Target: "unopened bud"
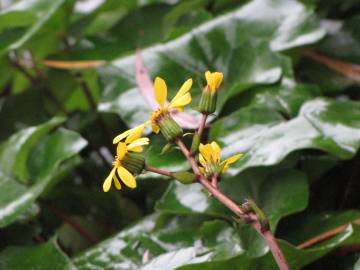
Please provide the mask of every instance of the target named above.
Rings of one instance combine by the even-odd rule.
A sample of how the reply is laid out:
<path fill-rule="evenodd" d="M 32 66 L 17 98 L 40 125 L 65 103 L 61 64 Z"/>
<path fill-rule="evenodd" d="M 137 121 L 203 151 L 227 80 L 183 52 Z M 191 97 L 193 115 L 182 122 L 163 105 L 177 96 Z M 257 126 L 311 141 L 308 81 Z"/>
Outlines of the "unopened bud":
<path fill-rule="evenodd" d="M 188 172 L 184 171 L 182 172 L 177 172 L 173 173 L 173 177 L 177 180 L 183 184 L 189 184 L 193 183 L 196 179 L 195 174 Z"/>
<path fill-rule="evenodd" d="M 211 92 L 209 88 L 207 87 L 205 87 L 202 93 L 201 100 L 200 98 L 199 106 L 198 108 L 200 112 L 206 114 L 210 114 L 214 113 L 216 109 L 217 97 L 217 92 Z"/>
<path fill-rule="evenodd" d="M 193 138 L 190 150 L 190 153 L 195 154 L 193 153 L 197 153 L 196 152 L 199 147 L 200 143 L 200 137 L 198 133 L 199 132 L 195 132 Z"/>

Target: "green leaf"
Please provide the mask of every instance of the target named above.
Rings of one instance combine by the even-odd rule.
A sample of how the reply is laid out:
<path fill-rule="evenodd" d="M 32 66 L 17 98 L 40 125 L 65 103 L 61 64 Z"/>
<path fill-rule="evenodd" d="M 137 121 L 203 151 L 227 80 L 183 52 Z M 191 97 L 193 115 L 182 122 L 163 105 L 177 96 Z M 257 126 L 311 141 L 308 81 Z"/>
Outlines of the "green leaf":
<path fill-rule="evenodd" d="M 219 92 L 219 111 L 227 99 L 253 84 L 270 84 L 279 80 L 282 74 L 282 60 L 279 55 L 273 51 L 282 50 L 313 43 L 320 39 L 324 34 L 323 30 L 318 28 L 311 10 L 307 10 L 303 5 L 295 1 L 273 0 L 255 0 L 234 11 L 203 24 L 190 32 L 172 41 L 143 50 L 142 55 L 145 64 L 148 68 L 152 77 L 161 76 L 168 81 L 169 97 L 173 96 L 175 92 L 187 78 L 191 76 L 197 81 L 203 80 L 204 72 L 209 69 L 222 71 L 225 76 L 224 83 Z M 129 56 L 113 60 L 109 66 L 100 68 L 99 72 L 104 89 L 98 110 L 117 113 L 130 126 L 134 126 L 148 119 L 152 107 L 139 97 L 139 90 L 134 80 L 135 76 L 135 56 Z M 195 107 L 201 92 L 194 87 L 192 94 Z M 259 14 L 260 9 L 265 16 Z M 253 17 L 250 22 L 249 17 Z"/>
<path fill-rule="evenodd" d="M 88 269 L 88 267 L 109 268 L 121 267 L 125 269 L 139 269 L 137 263 L 141 262 L 143 254 L 148 246 L 146 242 L 139 246 L 137 238 L 139 238 L 146 233 L 148 233 L 155 227 L 155 223 L 158 216 L 156 215 L 150 215 L 129 228 L 124 230 L 117 235 L 107 240 L 84 252 L 75 257 L 74 262 L 79 270 Z M 157 250 L 159 247 L 152 246 L 151 251 Z M 154 253 L 157 255 L 161 254 L 163 251 L 160 247 L 160 252 Z M 145 244 L 145 247 L 141 246 Z"/>
<path fill-rule="evenodd" d="M 259 119 L 254 119 L 250 114 L 258 109 L 248 108 L 236 112 L 215 122 L 215 130 L 223 129 L 220 135 L 216 130 L 211 139 L 219 141 L 224 147 L 223 152 L 224 158 L 239 153 L 245 153 L 244 157 L 228 171 L 234 175 L 250 167 L 261 166 L 268 166 L 278 163 L 282 160 L 290 153 L 297 150 L 310 148 L 322 150 L 342 159 L 348 159 L 354 156 L 360 145 L 360 105 L 358 102 L 346 101 L 334 101 L 329 99 L 319 98 L 305 103 L 301 108 L 298 116 L 288 121 L 282 121 L 272 113 L 271 116 L 260 115 L 254 116 Z"/>
<path fill-rule="evenodd" d="M 49 121 L 39 126 L 26 128 L 11 136 L 7 141 L 0 145 L 0 168 L 3 173 L 10 175 L 12 174 L 17 177 L 23 182 L 26 182 L 28 177 L 27 173 L 26 162 L 30 151 L 35 144 L 45 135 L 52 129 L 66 120 L 63 118 L 54 118 Z"/>
<path fill-rule="evenodd" d="M 185 170 L 189 169 L 189 165 L 186 159 L 178 149 L 174 149 L 167 153 L 161 154 L 162 150 L 162 146 L 166 144 L 165 140 L 161 138 L 157 138 L 153 136 L 152 144 L 146 154 L 146 161 L 150 166 L 162 168 L 169 171 L 178 171 Z"/>
<path fill-rule="evenodd" d="M 47 269 L 66 270 L 74 270 L 76 269 L 69 259 L 60 249 L 54 238 L 48 242 L 44 244 L 36 246 L 22 247 L 9 247 L 0 253 L 0 269 L 10 269 L 17 270 L 26 269 L 49 270 Z"/>
<path fill-rule="evenodd" d="M 16 50 L 22 48 L 25 44 L 33 48 L 32 52 L 37 56 L 42 56 L 48 53 L 55 46 L 54 39 L 58 39 L 57 34 L 65 29 L 66 21 L 69 17 L 64 14 L 72 7 L 73 0 L 57 0 L 53 1 L 39 0 L 27 1 L 23 0 L 0 13 L 0 20 L 5 23 L 0 25 L 0 29 L 10 27 L 15 27 L 24 25 L 29 26 L 25 32 L 21 32 L 15 40 L 5 46 L 0 47 L 0 55 L 4 54 L 11 50 Z M 38 39 L 33 44 L 28 43 L 34 38 Z"/>
<path fill-rule="evenodd" d="M 27 149 L 26 155 L 21 157 L 21 161 L 26 163 L 26 167 L 31 178 L 32 186 L 26 186 L 18 182 L 13 176 L 0 170 L 0 223 L 0 227 L 4 227 L 13 222 L 23 213 L 32 206 L 32 204 L 51 183 L 55 176 L 62 171 L 60 167 L 61 163 L 72 157 L 85 147 L 86 141 L 74 132 L 63 129 L 53 133 L 33 147 L 34 153 L 29 154 L 30 149 Z M 35 131 L 43 129 L 47 124 L 24 130 L 15 134 L 7 141 L 3 144 L 0 152 L 2 157 L 9 156 L 4 153 L 12 153 L 15 157 L 21 149 L 16 148 L 16 140 L 13 138 L 29 138 L 25 136 L 31 134 Z"/>
<path fill-rule="evenodd" d="M 182 184 L 177 181 L 172 181 L 167 190 L 160 200 L 156 203 L 156 209 L 162 212 L 168 213 L 183 214 L 199 213 L 208 214 L 219 217 L 230 218 L 230 212 L 221 204 L 215 199 L 210 197 L 206 190 L 203 189 L 201 185 L 196 183 L 194 184 L 186 185 Z"/>
<path fill-rule="evenodd" d="M 151 215 L 140 222 L 109 239 L 93 247 L 76 257 L 74 261 L 79 270 L 91 268 L 119 268 L 128 270 L 137 269 L 247 269 L 277 269 L 273 256 L 265 246 L 263 253 L 257 256 L 253 256 L 245 252 L 244 237 L 243 231 L 245 227 L 235 228 L 223 221 L 202 219 L 197 216 L 163 216 Z M 347 229 L 318 247 L 314 247 L 304 250 L 299 249 L 287 242 L 278 240 L 281 247 L 292 269 L 300 269 L 304 266 L 323 256 L 337 247 L 353 243 L 358 240 L 360 235 L 358 227 L 350 226 Z M 246 229 L 244 233 L 250 232 Z"/>
<path fill-rule="evenodd" d="M 163 31 L 165 36 L 168 36 L 175 26 L 178 20 L 183 16 L 191 13 L 192 12 L 199 10 L 206 6 L 210 1 L 208 0 L 190 0 L 192 1 L 187 1 L 183 2 L 176 6 L 169 12 L 164 16 L 163 21 Z"/>
<path fill-rule="evenodd" d="M 306 177 L 303 173 L 292 170 L 283 170 L 272 172 L 272 170 L 257 171 L 247 171 L 231 179 L 225 179 L 220 182 L 220 189 L 226 194 L 240 203 L 249 198 L 253 199 L 265 213 L 269 219 L 270 226 L 274 232 L 277 224 L 282 217 L 298 212 L 306 208 L 308 200 L 308 189 Z M 163 197 L 158 202 L 156 206 L 157 210 L 168 213 L 184 214 L 199 213 L 231 219 L 232 213 L 206 192 L 200 184 L 184 185 L 176 182 L 172 182 Z"/>

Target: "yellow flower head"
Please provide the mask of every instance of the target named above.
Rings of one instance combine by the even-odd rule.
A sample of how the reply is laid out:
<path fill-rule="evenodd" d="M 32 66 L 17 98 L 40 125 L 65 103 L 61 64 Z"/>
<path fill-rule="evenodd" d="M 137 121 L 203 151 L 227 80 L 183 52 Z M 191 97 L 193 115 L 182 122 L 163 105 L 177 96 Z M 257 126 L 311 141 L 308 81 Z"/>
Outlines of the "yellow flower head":
<path fill-rule="evenodd" d="M 207 86 L 210 90 L 213 95 L 219 87 L 223 79 L 223 73 L 219 72 L 214 72 L 206 71 L 205 73 L 205 77 L 207 82 Z"/>
<path fill-rule="evenodd" d="M 118 142 L 117 149 L 117 154 L 113 162 L 113 168 L 108 176 L 105 180 L 103 184 L 103 188 L 104 192 L 109 192 L 113 179 L 115 186 L 119 191 L 121 188 L 120 179 L 124 184 L 130 188 L 136 188 L 136 181 L 134 175 L 127 169 L 125 165 L 127 157 L 131 154 L 130 152 L 143 152 L 143 146 L 149 144 L 149 139 L 145 137 L 140 138 L 138 131 L 137 132 L 131 131 L 133 132 L 128 132 L 126 136 L 116 140 L 120 141 L 125 138 L 126 138 L 125 142 Z"/>
<path fill-rule="evenodd" d="M 199 167 L 200 170 L 206 177 L 226 172 L 231 164 L 235 162 L 241 158 L 242 154 L 238 154 L 231 157 L 221 162 L 221 149 L 217 143 L 214 141 L 209 144 L 200 144 L 199 149 L 200 153 L 199 154 L 199 161 L 202 166 L 203 167 Z"/>
<path fill-rule="evenodd" d="M 183 84 L 173 99 L 167 105 L 167 86 L 165 81 L 161 77 L 156 77 L 154 83 L 154 90 L 155 98 L 159 106 L 157 110 L 151 113 L 150 117 L 150 121 L 152 129 L 157 134 L 160 130 L 158 123 L 158 121 L 162 116 L 170 113 L 170 109 L 175 109 L 180 112 L 184 111 L 184 106 L 188 105 L 191 101 L 191 95 L 189 92 L 192 85 L 192 79 L 189 79 L 183 83 Z"/>

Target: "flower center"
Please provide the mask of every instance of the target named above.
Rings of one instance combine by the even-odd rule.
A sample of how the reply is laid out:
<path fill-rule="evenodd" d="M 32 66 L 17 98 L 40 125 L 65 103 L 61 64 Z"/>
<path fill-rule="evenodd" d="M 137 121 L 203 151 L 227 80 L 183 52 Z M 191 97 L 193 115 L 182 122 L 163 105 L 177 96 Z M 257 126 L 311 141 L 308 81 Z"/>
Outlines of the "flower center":
<path fill-rule="evenodd" d="M 152 113 L 152 119 L 154 122 L 154 123 L 158 124 L 162 118 L 163 118 L 169 114 L 169 112 L 168 108 L 160 108 L 158 109 Z"/>

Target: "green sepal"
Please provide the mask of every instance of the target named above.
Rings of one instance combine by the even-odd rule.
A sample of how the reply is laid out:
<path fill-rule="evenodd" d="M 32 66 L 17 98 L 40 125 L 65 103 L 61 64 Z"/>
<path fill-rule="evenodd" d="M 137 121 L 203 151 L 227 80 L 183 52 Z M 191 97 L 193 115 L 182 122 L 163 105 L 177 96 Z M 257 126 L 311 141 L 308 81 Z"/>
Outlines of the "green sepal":
<path fill-rule="evenodd" d="M 196 153 L 200 144 L 200 137 L 198 133 L 199 132 L 195 132 L 193 138 L 190 150 L 190 153 L 194 154 L 195 153 Z"/>
<path fill-rule="evenodd" d="M 167 141 L 172 142 L 178 138 L 182 137 L 183 133 L 183 132 L 182 128 L 178 125 L 176 121 L 174 121 L 170 114 L 166 114 L 161 117 L 161 119 L 159 119 L 158 124 L 160 126 L 160 130 L 163 135 Z"/>
<path fill-rule="evenodd" d="M 173 177 L 177 180 L 183 184 L 190 184 L 194 182 L 195 182 L 196 178 L 195 174 L 189 172 L 183 171 L 179 172 L 177 172 L 173 173 Z"/>
<path fill-rule="evenodd" d="M 211 114 L 215 112 L 216 110 L 217 96 L 217 92 L 213 93 L 213 94 L 207 88 L 203 90 L 201 98 L 199 103 L 198 110 L 202 113 L 207 114 Z"/>
<path fill-rule="evenodd" d="M 141 174 L 145 166 L 145 159 L 141 154 L 128 152 L 120 163 L 129 171 L 134 174 Z"/>

